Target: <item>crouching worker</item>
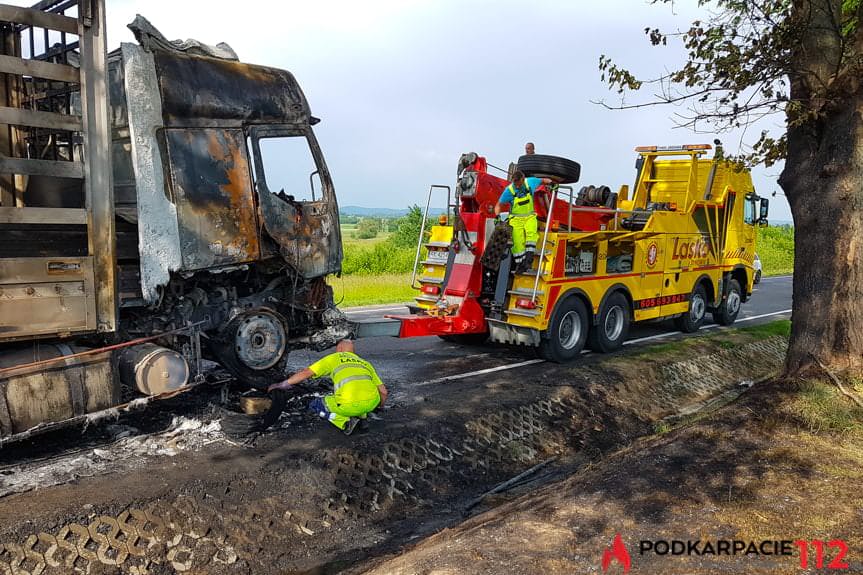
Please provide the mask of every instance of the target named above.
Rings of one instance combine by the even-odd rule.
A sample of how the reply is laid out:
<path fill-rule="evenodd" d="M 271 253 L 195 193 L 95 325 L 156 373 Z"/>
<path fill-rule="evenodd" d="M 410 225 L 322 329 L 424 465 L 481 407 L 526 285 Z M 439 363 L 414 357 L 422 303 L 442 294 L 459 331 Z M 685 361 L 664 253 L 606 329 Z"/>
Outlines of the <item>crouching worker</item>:
<path fill-rule="evenodd" d="M 284 389 L 312 378 L 330 377 L 334 385 L 334 392 L 321 398 L 314 398 L 309 405 L 309 410 L 328 420 L 347 435 L 351 434 L 357 425 L 367 414 L 385 403 L 388 393 L 387 389 L 378 376 L 371 364 L 355 354 L 353 341 L 343 340 L 337 344 L 336 352 L 328 355 L 306 368 L 294 374 L 282 382 L 269 386 L 268 391 Z"/>

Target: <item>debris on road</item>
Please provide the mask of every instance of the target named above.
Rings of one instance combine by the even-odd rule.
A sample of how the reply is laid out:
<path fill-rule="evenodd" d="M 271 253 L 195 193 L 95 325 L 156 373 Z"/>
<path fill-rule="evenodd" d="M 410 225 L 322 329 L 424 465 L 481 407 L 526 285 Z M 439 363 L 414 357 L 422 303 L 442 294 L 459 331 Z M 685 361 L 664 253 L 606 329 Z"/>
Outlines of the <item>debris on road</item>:
<path fill-rule="evenodd" d="M 49 487 L 71 482 L 83 477 L 89 477 L 118 470 L 132 470 L 145 466 L 147 457 L 173 457 L 185 451 L 196 450 L 216 442 L 230 442 L 221 431 L 220 420 L 205 422 L 200 419 L 176 416 L 167 430 L 159 433 L 140 435 L 137 429 L 123 425 L 110 425 L 106 430 L 114 436 L 114 442 L 106 446 L 89 449 L 73 455 L 9 466 L 0 469 L 0 497 L 41 488 Z"/>

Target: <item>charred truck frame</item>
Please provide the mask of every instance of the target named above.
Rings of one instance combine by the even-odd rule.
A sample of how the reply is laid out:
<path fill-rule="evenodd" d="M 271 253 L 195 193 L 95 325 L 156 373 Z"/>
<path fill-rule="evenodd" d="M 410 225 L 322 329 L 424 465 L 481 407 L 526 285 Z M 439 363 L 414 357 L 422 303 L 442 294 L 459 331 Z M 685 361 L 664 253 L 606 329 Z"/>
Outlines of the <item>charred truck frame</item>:
<path fill-rule="evenodd" d="M 252 385 L 265 385 L 283 373 L 289 348 L 296 346 L 326 347 L 351 329 L 335 309 L 325 276 L 341 271 L 342 252 L 335 190 L 312 128 L 316 121 L 297 82 L 289 72 L 240 62 L 226 44 L 213 47 L 191 41 L 170 43 L 140 16 L 130 27 L 138 39 L 107 55 L 103 0 L 46 0 L 29 9 L 0 5 L 0 239 L 0 439 L 43 424 L 67 420 L 118 404 L 123 398 L 115 372 L 127 386 L 149 395 L 174 390 L 200 374 L 201 357 L 215 360 Z M 302 153 L 309 169 L 295 174 L 300 185 L 279 188 L 294 157 L 277 153 L 289 147 Z"/>

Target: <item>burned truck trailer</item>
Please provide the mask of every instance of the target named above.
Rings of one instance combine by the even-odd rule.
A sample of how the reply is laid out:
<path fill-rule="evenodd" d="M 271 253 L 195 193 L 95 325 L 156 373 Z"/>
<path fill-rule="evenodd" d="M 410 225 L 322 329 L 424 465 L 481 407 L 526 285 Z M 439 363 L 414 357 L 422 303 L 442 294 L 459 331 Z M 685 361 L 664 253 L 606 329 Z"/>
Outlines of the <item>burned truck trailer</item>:
<path fill-rule="evenodd" d="M 119 403 L 122 395 L 118 380 L 146 395 L 175 390 L 200 373 L 201 357 L 217 361 L 251 386 L 264 386 L 283 374 L 289 349 L 299 346 L 325 347 L 351 329 L 335 307 L 325 276 L 340 272 L 342 256 L 337 204 L 331 179 L 312 128 L 316 121 L 301 89 L 289 71 L 238 62 L 230 47 L 168 41 L 140 16 L 130 27 L 138 40 L 106 55 L 102 0 L 42 2 L 31 9 L 0 7 L 2 25 L 0 101 L 0 277 L 0 437 L 12 435 L 42 424 L 66 420 Z"/>

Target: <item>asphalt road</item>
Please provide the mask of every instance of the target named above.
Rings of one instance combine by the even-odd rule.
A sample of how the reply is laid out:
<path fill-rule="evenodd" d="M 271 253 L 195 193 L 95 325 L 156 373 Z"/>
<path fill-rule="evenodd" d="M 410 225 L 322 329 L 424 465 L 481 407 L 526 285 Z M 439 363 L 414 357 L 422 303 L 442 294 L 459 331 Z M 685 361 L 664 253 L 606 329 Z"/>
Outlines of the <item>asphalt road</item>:
<path fill-rule="evenodd" d="M 543 360 L 537 359 L 533 349 L 511 347 L 493 344 L 478 346 L 463 346 L 443 341 L 436 337 L 401 339 L 389 337 L 375 337 L 358 340 L 357 352 L 375 366 L 382 379 L 413 384 L 439 383 L 476 375 L 507 370 L 531 370 L 542 369 Z M 750 325 L 791 318 L 792 282 L 791 276 L 766 277 L 757 285 L 752 298 L 744 304 L 735 326 Z M 627 345 L 646 345 L 656 341 L 690 336 L 675 331 L 671 320 L 633 325 Z M 388 314 L 408 314 L 406 306 L 389 305 L 345 310 L 347 314 L 353 320 L 372 320 Z M 292 352 L 291 363 L 298 368 L 314 361 L 320 355 L 305 351 Z M 708 320 L 701 330 L 726 329 Z"/>

